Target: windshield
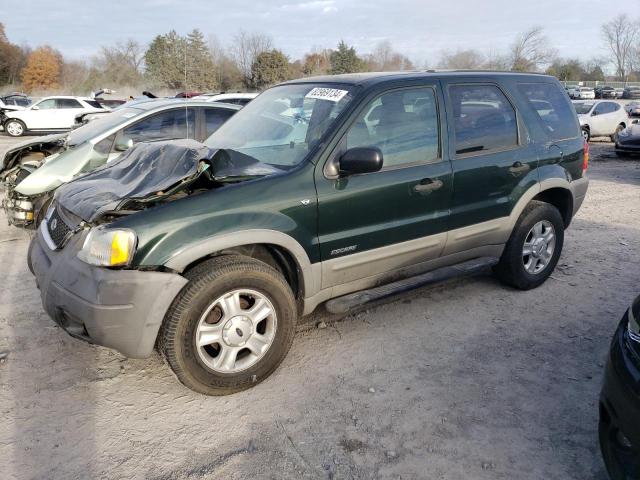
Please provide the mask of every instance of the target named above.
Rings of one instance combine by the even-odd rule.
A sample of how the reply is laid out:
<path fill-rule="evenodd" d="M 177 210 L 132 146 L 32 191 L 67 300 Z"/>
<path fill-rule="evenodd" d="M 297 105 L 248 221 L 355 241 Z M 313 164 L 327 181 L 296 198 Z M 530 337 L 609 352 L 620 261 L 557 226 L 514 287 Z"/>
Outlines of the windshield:
<path fill-rule="evenodd" d="M 125 108 L 106 114 L 101 114 L 102 116 L 74 130 L 69 134 L 67 142 L 68 146 L 78 145 L 84 142 L 88 141 L 133 117 L 139 115 L 143 110 L 132 108 Z"/>
<path fill-rule="evenodd" d="M 588 114 L 594 105 L 593 103 L 576 103 L 574 104 L 577 114 Z"/>
<path fill-rule="evenodd" d="M 290 84 L 272 88 L 259 95 L 206 140 L 205 144 L 212 148 L 227 150 L 232 157 L 249 156 L 258 161 L 278 166 L 289 167 L 299 164 L 317 144 L 353 97 L 351 87 L 322 84 Z"/>

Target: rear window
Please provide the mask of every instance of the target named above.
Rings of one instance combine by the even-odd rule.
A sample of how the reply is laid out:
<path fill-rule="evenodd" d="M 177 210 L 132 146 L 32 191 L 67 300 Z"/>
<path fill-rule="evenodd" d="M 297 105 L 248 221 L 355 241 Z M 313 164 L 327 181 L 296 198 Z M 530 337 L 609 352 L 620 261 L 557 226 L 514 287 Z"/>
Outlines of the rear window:
<path fill-rule="evenodd" d="M 547 135 L 553 140 L 557 140 L 573 138 L 579 135 L 579 130 L 576 112 L 567 97 L 557 85 L 550 83 L 533 83 L 529 84 L 518 84 L 518 89 L 535 111 Z"/>

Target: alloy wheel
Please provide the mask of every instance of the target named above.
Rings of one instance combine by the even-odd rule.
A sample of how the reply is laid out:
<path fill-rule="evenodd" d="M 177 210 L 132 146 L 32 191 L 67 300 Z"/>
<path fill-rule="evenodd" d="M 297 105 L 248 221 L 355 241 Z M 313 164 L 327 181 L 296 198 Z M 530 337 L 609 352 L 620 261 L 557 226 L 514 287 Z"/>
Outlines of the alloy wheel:
<path fill-rule="evenodd" d="M 237 373 L 251 367 L 263 358 L 274 340 L 277 326 L 277 318 L 275 308 L 269 299 L 263 294 L 254 290 L 238 289 L 226 293 L 211 303 L 199 319 L 195 334 L 195 342 L 199 358 L 211 370 L 221 373 Z"/>
<path fill-rule="evenodd" d="M 525 238 L 522 253 L 523 266 L 528 273 L 533 275 L 538 274 L 544 270 L 550 262 L 554 254 L 556 242 L 556 235 L 552 223 L 546 220 L 541 220 L 532 227 Z"/>

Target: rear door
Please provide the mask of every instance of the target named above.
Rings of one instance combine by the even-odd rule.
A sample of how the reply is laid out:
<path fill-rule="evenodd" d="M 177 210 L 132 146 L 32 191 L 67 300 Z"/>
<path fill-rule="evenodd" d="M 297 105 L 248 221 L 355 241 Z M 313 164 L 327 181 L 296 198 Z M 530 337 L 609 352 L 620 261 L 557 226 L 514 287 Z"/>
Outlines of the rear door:
<path fill-rule="evenodd" d="M 534 147 L 530 144 L 523 120 L 516 108 L 515 103 L 504 87 L 496 83 L 468 81 L 460 82 L 452 79 L 447 85 L 451 161 L 453 169 L 453 193 L 451 205 L 450 224 L 451 229 L 445 254 L 452 253 L 494 243 L 520 194 L 520 190 L 528 188 L 536 183 L 537 154 Z"/>
<path fill-rule="evenodd" d="M 75 122 L 75 116 L 83 112 L 83 106 L 77 99 L 71 98 L 58 98 L 56 101 L 56 109 L 55 117 L 52 123 L 48 128 L 63 129 L 71 128 Z"/>
<path fill-rule="evenodd" d="M 227 108 L 223 108 L 212 106 L 210 107 L 202 107 L 203 115 L 202 124 L 203 128 L 198 130 L 198 136 L 197 140 L 202 142 L 208 138 L 212 134 L 233 115 L 237 111 Z"/>
<path fill-rule="evenodd" d="M 363 103 L 326 165 L 319 165 L 316 171 L 316 184 L 318 196 L 320 250 L 323 263 L 322 288 L 338 285 L 437 258 L 441 253 L 445 243 L 451 186 L 451 165 L 443 154 L 442 131 L 442 97 L 439 83 L 435 81 L 418 87 L 398 88 L 372 96 Z M 355 147 L 378 147 L 383 153 L 383 169 L 378 172 L 344 177 L 332 176 L 331 167 L 346 150 Z"/>

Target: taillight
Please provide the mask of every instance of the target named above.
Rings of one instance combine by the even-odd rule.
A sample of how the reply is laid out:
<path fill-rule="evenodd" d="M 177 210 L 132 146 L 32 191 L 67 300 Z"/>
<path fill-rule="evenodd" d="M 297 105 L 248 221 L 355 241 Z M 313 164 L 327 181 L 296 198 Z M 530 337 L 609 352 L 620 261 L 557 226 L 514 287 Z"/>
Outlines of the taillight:
<path fill-rule="evenodd" d="M 585 139 L 584 143 L 583 164 L 582 169 L 584 173 L 587 170 L 589 161 L 589 145 L 587 141 Z"/>

